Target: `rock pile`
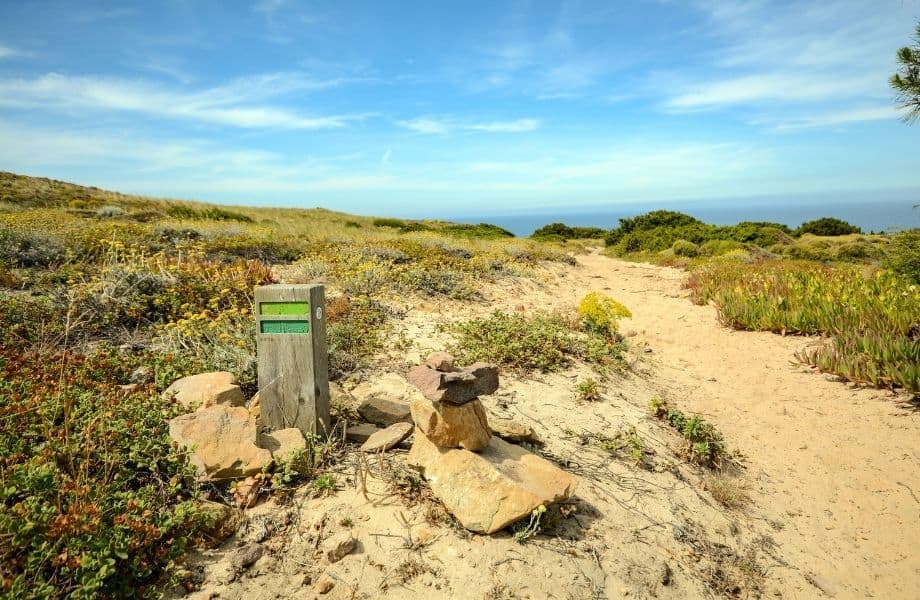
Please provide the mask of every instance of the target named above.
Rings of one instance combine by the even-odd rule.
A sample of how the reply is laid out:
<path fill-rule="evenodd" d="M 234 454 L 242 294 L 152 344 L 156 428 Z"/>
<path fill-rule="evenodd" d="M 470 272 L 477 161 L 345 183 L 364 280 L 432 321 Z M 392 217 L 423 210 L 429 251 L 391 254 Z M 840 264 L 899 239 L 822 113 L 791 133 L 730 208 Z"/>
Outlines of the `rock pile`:
<path fill-rule="evenodd" d="M 576 486 L 574 478 L 544 459 L 493 436 L 479 396 L 494 393 L 498 387 L 498 367 L 480 362 L 464 368 L 456 368 L 454 358 L 444 353 L 435 353 L 428 357 L 425 364 L 414 367 L 409 371 L 409 381 L 421 390 L 423 398 L 415 397 L 410 401 L 411 416 L 416 426 L 413 445 L 408 458 L 409 464 L 419 468 L 435 494 L 464 527 L 476 532 L 492 533 L 528 516 L 538 507 L 571 498 Z"/>

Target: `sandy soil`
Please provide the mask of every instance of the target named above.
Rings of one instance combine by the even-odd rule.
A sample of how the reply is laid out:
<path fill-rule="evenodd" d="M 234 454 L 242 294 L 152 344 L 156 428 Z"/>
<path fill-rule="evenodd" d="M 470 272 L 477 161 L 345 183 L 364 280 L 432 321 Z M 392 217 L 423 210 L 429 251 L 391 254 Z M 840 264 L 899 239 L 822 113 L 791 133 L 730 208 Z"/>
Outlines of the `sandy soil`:
<path fill-rule="evenodd" d="M 246 512 L 247 526 L 220 548 L 198 554 L 193 562 L 204 582 L 196 597 L 247 598 L 315 597 L 311 583 L 325 573 L 337 583 L 325 598 L 453 598 L 700 598 L 725 596 L 803 598 L 918 598 L 920 561 L 920 413 L 904 398 L 880 391 L 853 388 L 793 363 L 793 352 L 810 340 L 763 333 L 735 332 L 719 326 L 715 308 L 692 305 L 682 287 L 684 272 L 590 255 L 579 258 L 579 267 L 554 268 L 539 281 L 519 280 L 486 287 L 483 303 L 467 304 L 421 301 L 409 304 L 401 326 L 412 347 L 392 352 L 393 370 L 399 372 L 449 341 L 438 324 L 502 309 L 573 309 L 583 294 L 599 289 L 629 306 L 635 316 L 620 325 L 630 336 L 632 371 L 608 380 L 601 402 L 579 403 L 573 394 L 578 381 L 593 374 L 586 367 L 523 379 L 504 375 L 499 393 L 483 400 L 493 417 L 510 417 L 531 425 L 547 443 L 541 452 L 580 477 L 578 493 L 566 519 L 524 545 L 508 534 L 474 537 L 451 525 L 432 500 L 393 493 L 404 467 L 404 449 L 366 461 L 352 451 L 339 467 L 337 493 L 318 499 L 303 491 L 287 507 L 268 502 Z M 741 509 L 725 509 L 706 490 L 706 473 L 680 459 L 681 439 L 649 414 L 648 400 L 658 395 L 686 411 L 701 413 L 721 430 L 743 467 L 726 481 L 746 490 L 751 500 Z M 360 542 L 357 551 L 331 566 L 321 555 L 327 536 L 350 530 Z M 633 427 L 645 446 L 645 459 L 638 466 L 626 451 L 606 452 L 597 441 L 626 435 Z M 237 545 L 259 541 L 267 552 L 243 574 L 234 573 L 228 562 Z"/>

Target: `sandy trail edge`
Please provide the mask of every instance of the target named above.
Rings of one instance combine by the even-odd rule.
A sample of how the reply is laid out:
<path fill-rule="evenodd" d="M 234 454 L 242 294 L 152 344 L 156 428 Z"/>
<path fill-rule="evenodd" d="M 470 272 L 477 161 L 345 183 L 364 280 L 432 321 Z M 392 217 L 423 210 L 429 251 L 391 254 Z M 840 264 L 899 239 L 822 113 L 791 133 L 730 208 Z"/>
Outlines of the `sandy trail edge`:
<path fill-rule="evenodd" d="M 853 388 L 792 363 L 794 351 L 808 343 L 805 339 L 753 332 L 736 332 L 719 325 L 714 307 L 692 305 L 682 287 L 684 272 L 590 255 L 578 259 L 584 268 L 567 287 L 582 292 L 584 279 L 595 281 L 591 288 L 607 292 L 633 309 L 634 318 L 622 324 L 624 330 L 632 328 L 654 350 L 654 377 L 669 399 L 688 410 L 704 414 L 723 431 L 729 443 L 747 457 L 754 511 L 783 526 L 773 536 L 784 558 L 807 573 L 828 593 L 843 597 L 917 598 L 920 574 L 920 450 L 920 414 L 901 399 L 885 392 Z"/>

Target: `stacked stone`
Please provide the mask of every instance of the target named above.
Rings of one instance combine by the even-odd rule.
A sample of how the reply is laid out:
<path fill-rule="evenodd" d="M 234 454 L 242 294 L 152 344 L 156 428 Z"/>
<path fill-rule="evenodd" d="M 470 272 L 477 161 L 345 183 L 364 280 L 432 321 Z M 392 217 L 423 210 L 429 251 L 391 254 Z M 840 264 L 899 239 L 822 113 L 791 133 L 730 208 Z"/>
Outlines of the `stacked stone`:
<path fill-rule="evenodd" d="M 480 451 L 487 447 L 492 436 L 485 411 L 479 399 L 480 395 L 493 394 L 498 388 L 498 369 L 496 365 L 479 362 L 464 368 L 455 368 L 453 356 L 443 352 L 436 352 L 429 356 L 425 363 L 409 370 L 409 379 L 421 392 L 422 396 L 414 396 L 410 402 L 411 416 L 418 430 L 439 448 L 461 448 L 472 451 Z"/>
<path fill-rule="evenodd" d="M 476 363 L 467 367 L 456 367 L 452 355 L 434 352 L 424 364 L 411 368 L 408 379 L 422 392 L 410 401 L 411 415 L 416 427 L 408 462 L 419 469 L 430 484 L 433 492 L 464 527 L 476 532 L 493 533 L 520 519 L 528 518 L 536 508 L 569 499 L 577 486 L 574 478 L 543 458 L 493 436 L 480 396 L 494 393 L 499 386 L 497 365 Z"/>

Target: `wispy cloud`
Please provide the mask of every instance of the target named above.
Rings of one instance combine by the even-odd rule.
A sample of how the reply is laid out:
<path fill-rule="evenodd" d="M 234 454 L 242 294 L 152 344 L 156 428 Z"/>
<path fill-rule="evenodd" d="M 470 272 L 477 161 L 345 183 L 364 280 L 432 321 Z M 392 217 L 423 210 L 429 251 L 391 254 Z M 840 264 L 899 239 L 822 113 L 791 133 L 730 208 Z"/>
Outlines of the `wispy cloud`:
<path fill-rule="evenodd" d="M 398 121 L 397 125 L 421 134 L 442 135 L 458 131 L 467 132 L 502 133 L 522 133 L 534 131 L 540 127 L 540 120 L 528 118 L 504 121 L 468 122 L 463 122 L 452 118 L 442 119 L 430 117 L 419 117 L 411 120 Z"/>
<path fill-rule="evenodd" d="M 830 126 L 886 120 L 895 121 L 900 117 L 897 111 L 893 106 L 877 106 L 873 107 L 864 107 L 846 110 L 828 112 L 780 122 L 775 124 L 776 130 L 791 130 Z"/>
<path fill-rule="evenodd" d="M 0 60 L 7 59 L 22 57 L 27 57 L 32 54 L 29 52 L 10 47 L 2 44 L 0 44 Z"/>
<path fill-rule="evenodd" d="M 887 77 L 892 66 L 893 46 L 891 41 L 902 36 L 899 20 L 880 13 L 878 7 L 858 0 L 828 0 L 824 2 L 785 4 L 762 1 L 734 3 L 711 0 L 699 0 L 695 3 L 708 19 L 704 25 L 692 31 L 692 35 L 710 38 L 715 44 L 703 55 L 704 68 L 666 74 L 662 79 L 672 76 L 672 95 L 661 103 L 668 112 L 715 110 L 727 107 L 748 107 L 761 109 L 794 105 L 821 107 L 832 101 L 838 108 L 841 102 L 851 104 L 840 109 L 849 119 L 814 119 L 807 126 L 812 128 L 866 119 L 853 117 L 864 113 L 859 108 L 888 95 Z"/>
<path fill-rule="evenodd" d="M 80 77 L 51 74 L 33 79 L 0 79 L 0 106 L 32 109 L 116 111 L 146 114 L 164 118 L 190 120 L 206 123 L 245 128 L 317 129 L 344 127 L 349 121 L 363 118 L 368 115 L 305 116 L 287 109 L 259 103 L 273 97 L 297 91 L 316 91 L 339 85 L 341 81 L 315 81 L 301 74 L 276 73 L 236 79 L 225 85 L 191 92 L 166 88 L 146 81 L 95 77 Z"/>

